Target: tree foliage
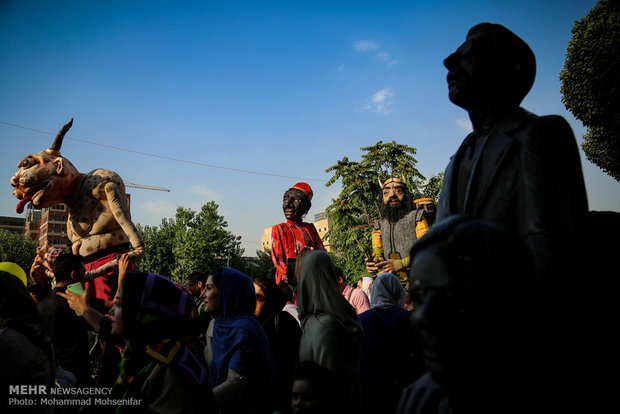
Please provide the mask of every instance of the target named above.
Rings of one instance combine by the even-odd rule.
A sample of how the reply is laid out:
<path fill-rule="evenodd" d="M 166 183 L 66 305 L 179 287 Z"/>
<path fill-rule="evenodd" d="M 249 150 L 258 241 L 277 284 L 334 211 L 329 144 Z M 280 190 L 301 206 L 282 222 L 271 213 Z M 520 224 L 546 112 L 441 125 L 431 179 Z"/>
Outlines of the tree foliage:
<path fill-rule="evenodd" d="M 430 177 L 426 182 L 422 183 L 418 183 L 417 187 L 412 188 L 412 192 L 415 199 L 425 197 L 430 197 L 434 199 L 437 204 L 438 202 L 441 189 L 443 182 L 444 173 L 440 172 Z"/>
<path fill-rule="evenodd" d="M 32 264 L 34 261 L 36 254 L 36 250 L 38 246 L 37 242 L 22 234 L 13 233 L 3 229 L 0 229 L 0 262 L 12 262 L 18 264 L 26 273 L 28 275 Z"/>
<path fill-rule="evenodd" d="M 576 21 L 572 29 L 573 36 L 568 46 L 564 67 L 560 74 L 562 100 L 567 109 L 588 128 L 582 146 L 587 158 L 616 180 L 620 181 L 620 54 L 620 3 L 616 0 L 600 0 L 582 20 Z"/>
<path fill-rule="evenodd" d="M 207 272 L 228 264 L 240 270 L 245 271 L 246 263 L 242 256 L 244 251 L 240 246 L 240 242 L 230 231 L 226 230 L 228 225 L 223 216 L 218 215 L 218 206 L 215 202 L 211 201 L 201 207 L 199 212 L 181 207 L 177 208 L 175 218 L 163 218 L 160 226 L 145 226 L 137 225 L 138 230 L 144 241 L 146 248 L 146 255 L 138 264 L 140 270 L 152 272 L 167 276 L 177 282 L 185 283 L 189 275 L 195 271 Z"/>
<path fill-rule="evenodd" d="M 247 269 L 246 273 L 250 278 L 255 279 L 263 277 L 267 277 L 275 280 L 275 272 L 276 270 L 271 257 L 271 252 L 269 248 L 264 251 L 256 250 L 256 260 L 251 261 L 247 265 Z"/>
<path fill-rule="evenodd" d="M 395 141 L 384 143 L 380 141 L 374 145 L 360 148 L 364 153 L 360 162 L 350 161 L 347 156 L 325 171 L 334 174 L 325 186 L 331 186 L 340 180 L 342 187 L 340 195 L 326 210 L 330 225 L 330 229 L 327 236 L 336 254 L 332 255 L 337 266 L 341 267 L 345 276 L 353 282 L 367 274 L 364 263 L 364 256 L 371 247 L 371 235 L 374 223 L 378 218 L 378 208 L 381 202 L 382 183 L 390 177 L 395 176 L 402 178 L 414 196 L 431 196 L 437 200 L 444 174 L 438 174 L 425 181 L 425 177 L 415 168 L 417 161 L 414 157 L 417 150 L 410 146 L 399 144 Z"/>

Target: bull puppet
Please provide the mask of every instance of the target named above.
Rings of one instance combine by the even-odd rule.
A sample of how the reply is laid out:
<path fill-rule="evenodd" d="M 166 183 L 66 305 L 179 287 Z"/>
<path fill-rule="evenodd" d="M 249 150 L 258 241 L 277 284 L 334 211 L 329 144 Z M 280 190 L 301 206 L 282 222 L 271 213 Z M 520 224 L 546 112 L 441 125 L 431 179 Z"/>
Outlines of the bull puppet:
<path fill-rule="evenodd" d="M 72 253 L 84 256 L 88 279 L 93 279 L 97 297 L 110 299 L 110 290 L 106 281 L 118 268 L 118 255 L 129 250 L 130 243 L 134 250 L 128 253 L 131 261 L 136 261 L 144 255 L 144 245 L 129 214 L 124 183 L 120 176 L 114 172 L 106 169 L 96 169 L 86 174 L 78 172 L 72 163 L 60 154 L 63 138 L 72 125 L 72 118 L 58 133 L 51 148 L 24 158 L 18 165 L 19 170 L 11 179 L 14 196 L 20 200 L 16 208 L 17 213 L 22 213 L 28 201 L 38 208 L 51 207 L 61 203 L 65 204 L 68 210 L 67 234 L 72 244 Z"/>

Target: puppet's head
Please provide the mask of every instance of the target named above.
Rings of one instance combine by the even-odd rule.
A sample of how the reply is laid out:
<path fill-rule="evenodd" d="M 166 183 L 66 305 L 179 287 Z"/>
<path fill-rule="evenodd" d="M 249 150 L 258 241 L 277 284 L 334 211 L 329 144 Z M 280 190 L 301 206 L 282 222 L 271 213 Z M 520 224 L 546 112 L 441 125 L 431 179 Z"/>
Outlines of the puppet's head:
<path fill-rule="evenodd" d="M 391 222 L 397 222 L 410 212 L 413 210 L 412 196 L 403 179 L 396 177 L 391 177 L 382 184 L 382 193 L 381 198 L 382 202 L 379 206 L 381 217 L 386 218 Z"/>
<path fill-rule="evenodd" d="M 16 208 L 16 213 L 22 213 L 29 200 L 35 206 L 41 208 L 50 207 L 64 202 L 65 197 L 73 182 L 79 175 L 77 169 L 66 159 L 61 156 L 60 151 L 63 138 L 72 125 L 72 118 L 58 133 L 51 148 L 36 154 L 30 155 L 23 159 L 18 165 L 19 171 L 12 177 L 10 183 L 14 188 L 13 195 L 20 200 Z"/>

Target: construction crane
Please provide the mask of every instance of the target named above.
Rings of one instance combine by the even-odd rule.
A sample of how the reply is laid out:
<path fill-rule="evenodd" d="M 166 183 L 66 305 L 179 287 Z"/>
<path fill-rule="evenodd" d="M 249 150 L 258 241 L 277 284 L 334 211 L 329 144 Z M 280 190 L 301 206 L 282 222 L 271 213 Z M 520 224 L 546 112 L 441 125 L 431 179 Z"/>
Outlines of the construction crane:
<path fill-rule="evenodd" d="M 154 186 L 137 184 L 126 181 L 124 181 L 125 187 L 128 187 L 142 189 L 146 189 L 150 190 L 161 191 L 170 192 L 170 190 L 166 188 Z"/>

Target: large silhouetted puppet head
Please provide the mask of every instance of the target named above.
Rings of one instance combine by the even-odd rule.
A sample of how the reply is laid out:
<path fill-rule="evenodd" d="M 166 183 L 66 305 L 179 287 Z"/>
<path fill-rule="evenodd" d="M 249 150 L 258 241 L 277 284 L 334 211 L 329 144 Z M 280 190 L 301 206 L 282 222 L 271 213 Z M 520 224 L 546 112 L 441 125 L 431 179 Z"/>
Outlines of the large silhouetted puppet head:
<path fill-rule="evenodd" d="M 448 83 L 450 100 L 455 104 L 467 110 L 495 105 L 510 106 L 518 106 L 533 85 L 536 69 L 535 57 L 532 51 L 524 41 L 502 25 L 489 23 L 480 23 L 469 30 L 465 42 L 453 53 L 444 60 L 444 64 L 448 71 L 447 79 Z"/>
<path fill-rule="evenodd" d="M 533 259 L 526 245 L 515 235 L 484 221 L 463 216 L 453 216 L 431 229 L 411 250 L 410 290 L 415 304 L 413 319 L 421 331 L 426 363 L 434 379 L 450 390 L 467 388 L 473 372 L 486 373 L 488 379 L 500 381 L 499 375 L 517 375 L 513 364 L 531 359 L 531 349 L 528 344 L 537 330 L 531 330 L 537 315 L 539 304 L 533 269 Z"/>

